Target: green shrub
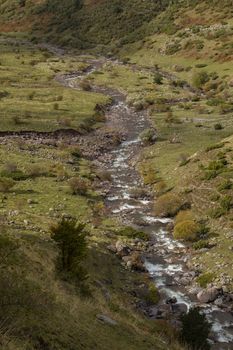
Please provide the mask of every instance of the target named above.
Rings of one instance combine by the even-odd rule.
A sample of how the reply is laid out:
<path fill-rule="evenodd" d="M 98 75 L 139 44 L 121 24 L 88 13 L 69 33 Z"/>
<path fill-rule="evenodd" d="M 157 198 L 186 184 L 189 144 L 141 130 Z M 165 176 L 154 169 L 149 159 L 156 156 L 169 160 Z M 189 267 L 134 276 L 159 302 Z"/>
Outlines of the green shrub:
<path fill-rule="evenodd" d="M 154 129 L 152 128 L 150 128 L 145 130 L 140 134 L 140 138 L 144 144 L 149 144 L 153 143 L 156 139 L 156 133 Z"/>
<path fill-rule="evenodd" d="M 147 298 L 146 298 L 148 303 L 151 304 L 155 305 L 159 303 L 160 297 L 159 292 L 155 284 L 154 283 L 150 283 L 149 287 L 148 288 L 148 293 Z"/>
<path fill-rule="evenodd" d="M 202 288 L 206 288 L 208 284 L 212 283 L 215 277 L 215 274 L 211 272 L 207 272 L 203 274 L 202 273 L 199 277 L 198 275 L 197 281 Z"/>
<path fill-rule="evenodd" d="M 222 124 L 220 123 L 218 123 L 214 125 L 214 129 L 217 130 L 222 130 L 223 128 Z"/>
<path fill-rule="evenodd" d="M 154 76 L 154 83 L 161 85 L 163 81 L 163 76 L 158 72 L 156 72 Z"/>
<path fill-rule="evenodd" d="M 189 241 L 193 241 L 197 240 L 200 234 L 200 227 L 198 223 L 197 223 L 193 220 L 185 220 L 187 221 L 183 221 L 176 224 L 174 230 L 174 236 L 177 240 L 178 239 Z"/>
<path fill-rule="evenodd" d="M 196 250 L 207 248 L 209 248 L 210 247 L 209 242 L 208 240 L 200 240 L 194 243 L 193 244 L 193 249 Z"/>
<path fill-rule="evenodd" d="M 155 215 L 172 217 L 175 216 L 182 207 L 184 203 L 183 202 L 183 201 L 178 195 L 170 193 L 165 193 L 156 200 L 155 205 L 155 211 L 154 209 Z"/>
<path fill-rule="evenodd" d="M 205 174 L 204 178 L 207 180 L 208 180 L 212 179 L 216 177 L 225 170 L 226 167 L 228 163 L 226 159 L 223 156 L 223 158 L 216 160 L 211 161 L 205 169 Z"/>
<path fill-rule="evenodd" d="M 57 244 L 59 249 L 58 266 L 59 269 L 67 274 L 65 277 L 73 277 L 77 278 L 80 283 L 87 278 L 85 271 L 82 266 L 82 263 L 86 255 L 87 251 L 87 242 L 86 240 L 87 234 L 85 230 L 85 225 L 81 223 L 77 223 L 75 219 L 62 219 L 59 223 L 55 225 L 50 228 L 51 233 L 51 237 Z"/>
<path fill-rule="evenodd" d="M 232 197 L 228 195 L 225 196 L 220 200 L 220 204 L 221 208 L 227 212 L 231 209 L 232 205 Z"/>
<path fill-rule="evenodd" d="M 228 190 L 232 189 L 232 182 L 229 180 L 225 180 L 218 186 L 218 190 L 221 191 Z"/>
<path fill-rule="evenodd" d="M 216 208 L 212 209 L 209 212 L 210 217 L 214 219 L 217 219 L 221 217 L 227 213 L 226 210 L 221 207 Z"/>
<path fill-rule="evenodd" d="M 82 153 L 79 147 L 76 146 L 76 147 L 71 148 L 71 154 L 74 158 L 79 159 L 82 157 Z"/>
<path fill-rule="evenodd" d="M 73 195 L 79 194 L 80 195 L 85 195 L 87 193 L 89 186 L 89 182 L 87 180 L 80 177 L 74 177 L 70 179 L 68 183 L 70 188 Z"/>
<path fill-rule="evenodd" d="M 209 76 L 207 72 L 203 71 L 199 72 L 197 72 L 193 75 L 192 82 L 194 87 L 200 89 L 209 81 Z"/>
<path fill-rule="evenodd" d="M 181 317 L 182 326 L 181 331 L 181 338 L 183 342 L 189 346 L 193 350 L 201 349 L 204 350 L 209 350 L 210 346 L 208 342 L 208 338 L 211 328 L 211 324 L 207 320 L 205 314 L 199 312 L 199 308 L 191 308 L 187 314 L 183 314 Z"/>

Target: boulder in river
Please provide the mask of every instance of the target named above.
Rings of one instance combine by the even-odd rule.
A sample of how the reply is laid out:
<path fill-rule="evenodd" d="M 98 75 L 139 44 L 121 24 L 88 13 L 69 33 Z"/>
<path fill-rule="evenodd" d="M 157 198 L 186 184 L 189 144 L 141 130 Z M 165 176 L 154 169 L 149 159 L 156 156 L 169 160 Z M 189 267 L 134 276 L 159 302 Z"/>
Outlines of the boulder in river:
<path fill-rule="evenodd" d="M 167 299 L 166 300 L 166 304 L 176 304 L 177 303 L 177 299 L 174 295 L 174 297 L 170 297 Z"/>
<path fill-rule="evenodd" d="M 214 287 L 210 287 L 212 288 L 208 288 L 199 292 L 197 295 L 198 300 L 202 303 L 207 303 L 215 301 L 219 295 L 219 293 L 220 293 L 218 289 Z"/>

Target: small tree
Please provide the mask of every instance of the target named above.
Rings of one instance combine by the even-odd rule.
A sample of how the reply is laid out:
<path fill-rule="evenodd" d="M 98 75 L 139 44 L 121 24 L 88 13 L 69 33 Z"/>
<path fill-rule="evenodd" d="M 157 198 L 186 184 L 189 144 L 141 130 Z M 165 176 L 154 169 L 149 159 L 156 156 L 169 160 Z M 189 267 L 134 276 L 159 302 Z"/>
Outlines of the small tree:
<path fill-rule="evenodd" d="M 154 83 L 161 85 L 163 80 L 163 76 L 158 72 L 156 72 L 154 76 Z"/>
<path fill-rule="evenodd" d="M 87 250 L 86 234 L 85 229 L 85 224 L 80 223 L 73 219 L 63 219 L 56 225 L 51 227 L 51 236 L 53 240 L 57 243 L 60 251 L 59 258 L 59 264 L 62 270 L 68 274 L 68 276 L 75 277 L 80 281 L 86 280 L 86 274 L 81 264 L 86 254 Z"/>
<path fill-rule="evenodd" d="M 193 81 L 193 86 L 196 88 L 201 89 L 205 83 L 206 84 L 209 80 L 209 76 L 207 72 L 203 71 L 199 72 L 195 72 L 193 76 L 192 83 Z"/>
<path fill-rule="evenodd" d="M 187 344 L 194 350 L 207 350 L 211 348 L 207 340 L 209 333 L 211 329 L 211 325 L 206 318 L 205 314 L 200 313 L 198 308 L 191 308 L 189 312 L 181 317 L 182 326 L 181 333 L 181 339 Z"/>

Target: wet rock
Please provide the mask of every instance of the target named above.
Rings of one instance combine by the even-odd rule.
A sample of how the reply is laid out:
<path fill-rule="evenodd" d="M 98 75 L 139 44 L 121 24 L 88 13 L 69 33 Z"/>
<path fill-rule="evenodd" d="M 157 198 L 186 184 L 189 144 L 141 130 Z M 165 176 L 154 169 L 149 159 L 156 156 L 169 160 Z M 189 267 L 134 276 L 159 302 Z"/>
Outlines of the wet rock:
<path fill-rule="evenodd" d="M 174 297 L 170 297 L 166 299 L 166 304 L 176 304 L 177 302 L 177 298 L 173 296 Z"/>
<path fill-rule="evenodd" d="M 154 319 L 158 318 L 159 312 L 158 307 L 154 306 L 152 307 L 150 307 L 147 313 L 150 318 Z"/>
<path fill-rule="evenodd" d="M 189 293 L 193 295 L 197 295 L 198 293 L 202 291 L 201 287 L 192 287 L 189 289 Z"/>
<path fill-rule="evenodd" d="M 178 282 L 182 285 L 185 286 L 189 285 L 191 283 L 192 279 L 193 278 L 183 277 L 181 278 L 180 278 Z"/>
<path fill-rule="evenodd" d="M 160 306 L 158 310 L 157 317 L 157 319 L 165 319 L 169 318 L 169 317 L 171 313 L 171 306 L 167 304 L 164 304 Z"/>
<path fill-rule="evenodd" d="M 224 301 L 223 297 L 218 297 L 220 298 L 217 298 L 214 302 L 215 305 L 219 307 L 222 307 L 224 303 Z"/>
<path fill-rule="evenodd" d="M 216 300 L 219 294 L 219 290 L 217 288 L 213 287 L 206 289 L 199 292 L 197 295 L 198 300 L 202 303 L 207 303 L 212 302 Z"/>
<path fill-rule="evenodd" d="M 172 309 L 173 313 L 177 314 L 175 315 L 180 315 L 184 313 L 187 313 L 188 309 L 187 305 L 183 303 L 177 303 L 173 305 L 172 304 Z"/>
<path fill-rule="evenodd" d="M 117 322 L 109 317 L 105 315 L 99 314 L 96 316 L 98 320 L 104 323 L 112 326 L 116 326 L 117 324 Z"/>

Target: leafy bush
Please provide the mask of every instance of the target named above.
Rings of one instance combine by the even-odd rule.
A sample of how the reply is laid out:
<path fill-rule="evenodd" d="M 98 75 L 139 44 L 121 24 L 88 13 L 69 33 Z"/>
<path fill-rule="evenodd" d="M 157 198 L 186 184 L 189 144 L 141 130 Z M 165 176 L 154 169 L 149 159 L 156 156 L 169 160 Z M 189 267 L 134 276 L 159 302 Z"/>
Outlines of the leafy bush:
<path fill-rule="evenodd" d="M 158 198 L 155 204 L 155 215 L 166 216 L 171 217 L 175 216 L 182 207 L 184 203 L 183 202 L 183 201 L 178 195 L 170 193 L 166 193 L 164 194 Z"/>
<path fill-rule="evenodd" d="M 217 123 L 214 125 L 214 129 L 217 130 L 222 130 L 223 128 L 222 124 L 221 123 Z"/>
<path fill-rule="evenodd" d="M 232 197 L 228 195 L 225 196 L 220 200 L 220 204 L 221 208 L 227 212 L 231 209 L 232 205 Z"/>
<path fill-rule="evenodd" d="M 53 106 L 54 111 L 55 110 L 59 110 L 59 104 L 57 103 L 56 102 Z"/>
<path fill-rule="evenodd" d="M 191 349 L 195 350 L 199 349 L 206 350 L 210 349 L 210 344 L 209 346 L 208 339 L 209 333 L 211 329 L 211 324 L 207 320 L 205 314 L 200 313 L 198 308 L 191 308 L 188 313 L 181 316 L 182 327 L 181 332 L 181 338 L 183 342 L 191 347 Z"/>
<path fill-rule="evenodd" d="M 208 180 L 212 179 L 216 177 L 225 170 L 226 167 L 228 163 L 225 157 L 221 157 L 223 158 L 211 161 L 205 169 L 205 179 Z"/>
<path fill-rule="evenodd" d="M 197 72 L 193 75 L 192 82 L 194 87 L 200 89 L 209 81 L 209 76 L 207 72 L 203 71 L 199 72 Z"/>
<path fill-rule="evenodd" d="M 211 284 L 209 283 L 213 282 L 214 278 L 215 278 L 215 274 L 211 272 L 206 272 L 208 273 L 201 274 L 197 279 L 197 281 L 202 288 L 206 288 L 208 284 Z"/>
<path fill-rule="evenodd" d="M 200 240 L 198 241 L 193 244 L 193 248 L 196 250 L 207 248 L 209 248 L 210 247 L 209 242 L 208 240 Z"/>
<path fill-rule="evenodd" d="M 161 85 L 163 81 L 163 76 L 158 72 L 156 72 L 154 76 L 154 83 Z"/>
<path fill-rule="evenodd" d="M 73 219 L 62 219 L 59 223 L 54 226 L 50 227 L 51 235 L 52 239 L 57 243 L 59 250 L 58 265 L 59 269 L 68 275 L 64 277 L 73 277 L 77 278 L 80 283 L 87 278 L 85 271 L 81 265 L 86 255 L 87 251 L 87 243 L 86 239 L 87 235 L 84 224 L 77 222 Z"/>
<path fill-rule="evenodd" d="M 220 218 L 221 217 L 226 214 L 226 210 L 222 209 L 224 208 L 219 207 L 214 209 L 213 209 L 209 211 L 209 214 L 211 218 L 216 219 Z"/>
<path fill-rule="evenodd" d="M 79 147 L 76 146 L 76 147 L 71 148 L 71 155 L 77 159 L 80 159 L 82 157 L 82 153 Z"/>
<path fill-rule="evenodd" d="M 159 303 L 160 297 L 159 292 L 155 284 L 154 283 L 150 283 L 148 289 L 148 293 L 147 298 L 146 298 L 148 303 L 151 304 L 155 305 Z"/>
<path fill-rule="evenodd" d="M 72 194 L 77 195 L 75 194 L 84 195 L 87 193 L 89 186 L 89 182 L 87 180 L 80 177 L 74 177 L 70 179 L 68 183 L 71 190 Z"/>
<path fill-rule="evenodd" d="M 149 144 L 153 143 L 156 139 L 156 133 L 154 129 L 152 128 L 150 128 L 145 130 L 140 134 L 140 138 L 144 144 Z"/>
<path fill-rule="evenodd" d="M 198 223 L 197 223 L 193 220 L 185 220 L 187 221 L 183 221 L 176 224 L 174 230 L 174 236 L 177 240 L 178 239 L 189 241 L 194 241 L 198 239 L 200 232 L 199 234 L 200 227 Z"/>
<path fill-rule="evenodd" d="M 232 182 L 229 180 L 225 180 L 218 186 L 218 190 L 221 191 L 228 190 L 232 189 Z"/>

